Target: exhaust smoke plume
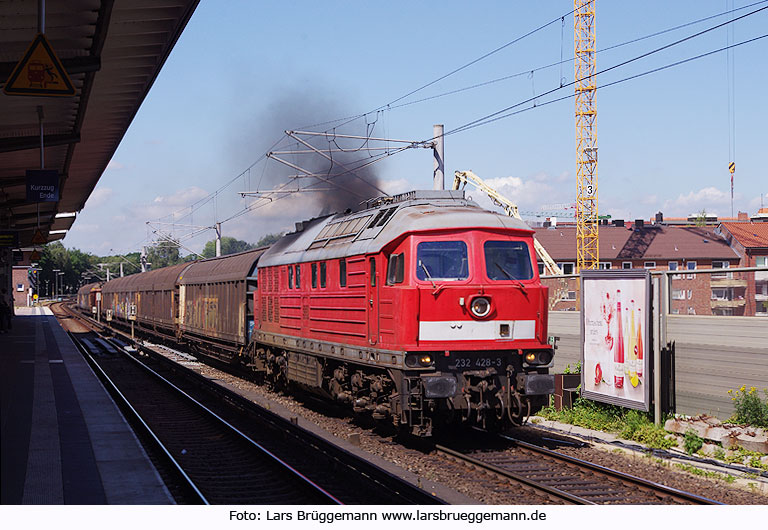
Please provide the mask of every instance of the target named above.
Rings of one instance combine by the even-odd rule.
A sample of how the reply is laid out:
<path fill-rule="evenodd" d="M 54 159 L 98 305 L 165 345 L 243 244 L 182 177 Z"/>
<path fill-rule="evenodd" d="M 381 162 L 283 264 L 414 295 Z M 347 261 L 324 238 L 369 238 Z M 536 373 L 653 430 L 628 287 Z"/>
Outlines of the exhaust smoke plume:
<path fill-rule="evenodd" d="M 289 200 L 300 200 L 305 207 L 306 215 L 322 215 L 358 208 L 361 202 L 371 198 L 383 195 L 381 178 L 377 175 L 378 163 L 358 170 L 353 169 L 368 162 L 377 151 L 367 151 L 365 141 L 334 138 L 334 134 L 374 135 L 374 131 L 361 120 L 357 120 L 322 136 L 298 136 L 303 140 L 329 156 L 331 161 L 317 153 L 297 154 L 276 154 L 276 156 L 320 178 L 306 177 L 297 179 L 290 183 L 288 189 L 305 188 L 320 190 L 301 192 Z M 325 97 L 314 92 L 287 94 L 272 104 L 269 109 L 251 123 L 252 133 L 244 136 L 251 139 L 257 138 L 259 144 L 263 145 L 263 151 L 310 151 L 308 147 L 289 137 L 284 138 L 278 145 L 271 148 L 265 141 L 273 141 L 286 131 L 299 130 L 303 127 L 348 115 L 339 106 L 337 100 Z M 291 177 L 303 173 L 274 159 L 267 161 L 263 176 L 251 183 L 254 190 L 257 184 L 260 190 L 275 189 L 285 184 Z M 329 124 L 302 130 L 322 131 L 337 124 Z M 346 152 L 328 152 L 342 147 Z M 253 156 L 253 143 L 247 150 Z"/>

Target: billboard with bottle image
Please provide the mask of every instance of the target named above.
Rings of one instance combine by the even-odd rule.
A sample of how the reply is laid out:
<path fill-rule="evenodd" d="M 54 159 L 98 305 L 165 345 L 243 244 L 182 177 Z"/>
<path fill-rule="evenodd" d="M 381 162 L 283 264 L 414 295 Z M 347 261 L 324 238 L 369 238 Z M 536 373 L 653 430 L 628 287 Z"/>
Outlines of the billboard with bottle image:
<path fill-rule="evenodd" d="M 649 332 L 650 294 L 650 271 L 639 269 L 583 271 L 581 275 L 581 324 L 582 396 L 589 399 L 647 411 L 650 404 L 650 336 Z"/>

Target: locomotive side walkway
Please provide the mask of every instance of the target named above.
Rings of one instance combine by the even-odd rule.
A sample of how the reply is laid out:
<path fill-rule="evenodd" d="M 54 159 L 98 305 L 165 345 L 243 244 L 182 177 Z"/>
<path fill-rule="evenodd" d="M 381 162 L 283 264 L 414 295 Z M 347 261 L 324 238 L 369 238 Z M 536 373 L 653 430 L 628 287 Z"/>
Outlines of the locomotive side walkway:
<path fill-rule="evenodd" d="M 17 308 L 12 331 L 0 336 L 1 501 L 6 504 L 173 504 L 173 499 L 121 413 L 48 308 Z"/>

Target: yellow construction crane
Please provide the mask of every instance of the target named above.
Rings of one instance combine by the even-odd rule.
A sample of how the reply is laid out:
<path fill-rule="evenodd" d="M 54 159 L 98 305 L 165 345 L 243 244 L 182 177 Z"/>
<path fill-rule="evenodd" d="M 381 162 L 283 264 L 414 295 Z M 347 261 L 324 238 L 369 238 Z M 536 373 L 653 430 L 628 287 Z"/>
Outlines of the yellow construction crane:
<path fill-rule="evenodd" d="M 574 0 L 575 98 L 576 135 L 577 153 L 577 189 L 576 212 L 577 240 L 577 271 L 598 268 L 599 260 L 598 229 L 599 223 L 598 214 L 597 144 L 595 127 L 596 109 L 595 98 L 596 86 L 595 71 L 595 0 Z"/>
<path fill-rule="evenodd" d="M 504 209 L 507 215 L 522 220 L 517 205 L 486 184 L 483 180 L 471 171 L 456 171 L 453 186 L 454 191 L 464 188 L 468 182 L 483 192 L 487 194 L 494 204 Z M 534 238 L 534 248 L 538 256 L 543 263 L 547 275 L 562 275 L 562 272 L 543 246 Z"/>

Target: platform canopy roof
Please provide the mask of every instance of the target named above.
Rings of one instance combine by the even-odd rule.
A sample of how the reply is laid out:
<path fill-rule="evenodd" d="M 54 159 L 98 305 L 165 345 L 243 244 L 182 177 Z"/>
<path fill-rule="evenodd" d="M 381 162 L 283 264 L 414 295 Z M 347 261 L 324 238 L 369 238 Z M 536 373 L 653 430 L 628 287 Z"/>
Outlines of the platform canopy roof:
<path fill-rule="evenodd" d="M 0 86 L 5 86 L 17 65 L 38 33 L 38 11 L 41 4 L 45 6 L 44 36 L 71 79 L 76 94 L 70 97 L 43 97 L 0 94 L 0 231 L 18 232 L 20 248 L 31 247 L 38 225 L 47 242 L 62 238 L 75 221 L 74 214 L 83 208 L 197 5 L 199 0 L 70 0 L 64 1 L 0 0 Z M 45 169 L 57 169 L 60 180 L 59 201 L 31 203 L 26 200 L 26 171 L 41 168 L 39 108 L 42 110 Z"/>

